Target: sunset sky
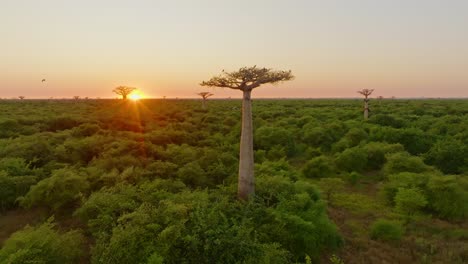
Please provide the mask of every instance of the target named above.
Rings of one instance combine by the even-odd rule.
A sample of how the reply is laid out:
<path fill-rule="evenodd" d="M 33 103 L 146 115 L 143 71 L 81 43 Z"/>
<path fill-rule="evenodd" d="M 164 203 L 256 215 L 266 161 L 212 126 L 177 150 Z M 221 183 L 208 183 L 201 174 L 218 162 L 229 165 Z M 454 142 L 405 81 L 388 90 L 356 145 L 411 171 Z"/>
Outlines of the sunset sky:
<path fill-rule="evenodd" d="M 280 69 L 291 69 L 296 77 L 294 81 L 281 84 L 275 87 L 267 86 L 255 89 L 254 97 L 358 97 L 356 90 L 364 88 L 376 89 L 374 96 L 421 97 L 468 97 L 468 1 L 464 0 L 292 0 L 288 1 L 264 0 L 173 0 L 169 1 L 117 0 L 0 0 L 0 98 L 7 98 L 23 95 L 28 98 L 69 97 L 74 95 L 94 97 L 116 97 L 111 91 L 117 85 L 137 86 L 146 97 L 195 97 L 197 92 L 206 90 L 214 93 L 216 97 L 241 96 L 239 91 L 203 88 L 197 84 L 224 70 L 234 70 L 240 67 L 256 65 Z"/>

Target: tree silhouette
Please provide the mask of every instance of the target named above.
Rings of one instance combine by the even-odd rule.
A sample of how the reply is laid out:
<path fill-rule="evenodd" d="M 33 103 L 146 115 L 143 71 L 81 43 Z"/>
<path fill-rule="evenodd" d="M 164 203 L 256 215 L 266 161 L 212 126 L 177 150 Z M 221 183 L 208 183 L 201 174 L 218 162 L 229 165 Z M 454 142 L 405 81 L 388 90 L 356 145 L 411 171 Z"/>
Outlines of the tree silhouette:
<path fill-rule="evenodd" d="M 357 92 L 365 96 L 364 101 L 364 119 L 368 119 L 369 106 L 368 101 L 369 103 L 369 99 L 368 96 L 370 96 L 374 90 L 375 89 L 363 89 L 360 91 Z"/>
<path fill-rule="evenodd" d="M 124 100 L 128 99 L 127 98 L 127 96 L 137 89 L 137 88 L 125 86 L 119 86 L 114 89 L 113 88 L 113 92 L 123 97 L 121 98 Z"/>
<path fill-rule="evenodd" d="M 18 97 L 20 100 L 24 100 L 25 98 L 25 96 L 19 96 Z"/>
<path fill-rule="evenodd" d="M 200 95 L 202 98 L 202 108 L 205 109 L 206 109 L 206 102 L 209 96 L 210 98 L 211 96 L 215 95 L 209 92 L 201 92 L 197 94 Z"/>
<path fill-rule="evenodd" d="M 80 98 L 80 96 L 73 96 L 74 101 L 75 100 L 79 100 Z"/>
<path fill-rule="evenodd" d="M 292 80 L 294 77 L 290 71 L 276 71 L 266 68 L 258 68 L 255 66 L 241 68 L 237 71 L 227 72 L 223 70 L 221 75 L 213 77 L 210 80 L 201 82 L 201 86 L 228 88 L 243 91 L 242 112 L 242 125 L 240 145 L 238 188 L 238 197 L 243 200 L 247 200 L 251 196 L 253 196 L 255 191 L 254 180 L 254 164 L 253 141 L 253 126 L 252 121 L 251 94 L 252 90 L 264 84 L 275 84 L 284 81 Z"/>

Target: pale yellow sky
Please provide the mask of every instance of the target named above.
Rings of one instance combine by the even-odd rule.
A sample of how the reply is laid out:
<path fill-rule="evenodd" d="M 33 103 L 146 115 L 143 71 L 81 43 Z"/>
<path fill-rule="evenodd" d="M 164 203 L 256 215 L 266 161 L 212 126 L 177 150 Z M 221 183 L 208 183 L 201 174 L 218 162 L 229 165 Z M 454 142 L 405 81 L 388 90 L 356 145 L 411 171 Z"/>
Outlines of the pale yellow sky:
<path fill-rule="evenodd" d="M 255 65 L 281 69 L 292 69 L 296 80 L 273 87 L 267 86 L 256 89 L 254 97 L 358 97 L 356 90 L 364 88 L 376 89 L 375 95 L 405 97 L 468 97 L 468 1 L 404 0 L 321 1 L 305 0 L 287 1 L 265 0 L 217 1 L 213 0 L 129 1 L 13 0 L 2 0 L 0 11 L 0 97 L 6 98 L 24 95 L 29 98 L 68 97 L 75 95 L 94 97 L 116 97 L 111 91 L 117 85 L 137 86 L 148 97 L 195 97 L 197 92 L 204 90 L 212 91 L 216 97 L 241 96 L 238 91 L 204 88 L 197 85 L 223 70 L 234 70 L 240 67 Z"/>

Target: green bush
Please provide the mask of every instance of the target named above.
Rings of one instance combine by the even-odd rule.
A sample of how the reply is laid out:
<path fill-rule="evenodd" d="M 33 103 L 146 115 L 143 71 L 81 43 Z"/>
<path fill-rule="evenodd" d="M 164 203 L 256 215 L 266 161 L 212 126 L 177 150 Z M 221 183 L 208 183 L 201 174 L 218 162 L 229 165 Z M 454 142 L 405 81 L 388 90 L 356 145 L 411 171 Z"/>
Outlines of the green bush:
<path fill-rule="evenodd" d="M 420 189 L 416 188 L 399 188 L 396 194 L 394 199 L 395 203 L 395 207 L 397 211 L 409 217 L 417 213 L 428 204 L 425 196 Z"/>
<path fill-rule="evenodd" d="M 8 158 L 4 158 L 0 159 L 0 171 L 4 171 L 8 173 L 8 175 L 13 176 L 24 176 L 31 175 L 33 171 L 29 168 L 29 164 L 22 158 L 16 158 L 6 157 Z"/>
<path fill-rule="evenodd" d="M 428 206 L 440 217 L 451 220 L 462 220 L 468 218 L 468 181 L 465 177 L 447 176 L 434 176 L 429 181 L 427 185 L 429 196 L 429 201 Z"/>
<path fill-rule="evenodd" d="M 36 227 L 27 226 L 23 229 L 12 234 L 5 242 L 3 246 L 0 250 L 0 263 L 18 264 L 29 263 L 48 263 L 52 264 L 77 263 L 80 258 L 83 254 L 83 247 L 84 237 L 77 231 L 70 231 L 66 233 L 60 233 L 54 230 L 54 225 L 50 220 L 45 223 Z"/>
<path fill-rule="evenodd" d="M 378 240 L 387 241 L 391 242 L 400 241 L 403 235 L 404 231 L 404 230 L 401 224 L 397 222 L 383 219 L 378 219 L 371 225 L 370 230 L 370 235 L 371 239 Z"/>
<path fill-rule="evenodd" d="M 427 190 L 427 184 L 429 180 L 433 175 L 429 173 L 417 173 L 403 172 L 388 176 L 388 181 L 384 184 L 382 189 L 382 193 L 386 200 L 389 204 L 394 205 L 394 200 L 397 193 L 400 188 L 405 188 L 407 189 L 414 188 L 422 190 Z"/>
<path fill-rule="evenodd" d="M 460 141 L 454 140 L 443 140 L 437 142 L 429 151 L 425 156 L 425 161 L 429 164 L 435 166 L 443 172 L 449 174 L 457 174 L 463 172 L 468 166 L 468 149 L 467 145 Z"/>
<path fill-rule="evenodd" d="M 337 155 L 335 161 L 338 168 L 344 171 L 350 172 L 353 171 L 362 172 L 367 165 L 368 160 L 368 156 L 365 150 L 359 147 L 352 147 L 354 148 L 349 148 L 342 152 Z"/>
<path fill-rule="evenodd" d="M 303 175 L 308 178 L 315 178 L 328 177 L 332 176 L 335 170 L 334 165 L 332 159 L 329 158 L 325 156 L 321 156 L 314 158 L 307 162 L 302 170 Z"/>
<path fill-rule="evenodd" d="M 346 180 L 352 185 L 353 185 L 357 184 L 362 177 L 363 177 L 362 174 L 361 174 L 357 172 L 354 171 L 346 175 Z"/>
<path fill-rule="evenodd" d="M 426 165 L 420 157 L 412 156 L 405 152 L 400 152 L 392 154 L 387 157 L 387 162 L 384 166 L 383 170 L 384 170 L 385 175 L 389 175 L 398 173 L 403 172 L 409 172 L 418 173 L 431 171 L 433 170 L 430 166 Z"/>
<path fill-rule="evenodd" d="M 72 205 L 74 202 L 78 202 L 85 192 L 88 192 L 89 184 L 84 176 L 70 169 L 61 169 L 53 172 L 52 176 L 41 181 L 32 187 L 21 201 L 21 205 L 25 207 L 40 206 L 44 206 L 56 210 Z"/>

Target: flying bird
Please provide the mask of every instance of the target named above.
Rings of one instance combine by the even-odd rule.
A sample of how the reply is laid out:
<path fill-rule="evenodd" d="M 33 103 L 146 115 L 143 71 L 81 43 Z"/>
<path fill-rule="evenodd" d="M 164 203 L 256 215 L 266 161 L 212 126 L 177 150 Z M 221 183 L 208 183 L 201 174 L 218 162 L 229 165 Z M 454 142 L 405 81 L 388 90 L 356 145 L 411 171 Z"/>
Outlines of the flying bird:
<path fill-rule="evenodd" d="M 45 82 L 46 80 L 47 79 L 42 79 L 41 83 L 42 82 Z"/>

